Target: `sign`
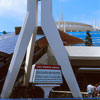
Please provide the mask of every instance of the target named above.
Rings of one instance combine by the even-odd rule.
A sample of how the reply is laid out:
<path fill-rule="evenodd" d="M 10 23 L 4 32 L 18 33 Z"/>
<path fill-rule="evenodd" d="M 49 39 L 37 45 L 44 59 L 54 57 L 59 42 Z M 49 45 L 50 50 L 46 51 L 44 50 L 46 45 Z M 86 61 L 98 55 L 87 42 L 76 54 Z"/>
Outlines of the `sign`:
<path fill-rule="evenodd" d="M 34 83 L 40 84 L 38 83 L 43 84 L 61 84 L 62 82 L 62 78 L 61 67 L 56 65 L 34 65 L 36 66 L 32 66 L 31 78 L 31 82 Z M 32 76 L 33 74 L 33 78 Z"/>

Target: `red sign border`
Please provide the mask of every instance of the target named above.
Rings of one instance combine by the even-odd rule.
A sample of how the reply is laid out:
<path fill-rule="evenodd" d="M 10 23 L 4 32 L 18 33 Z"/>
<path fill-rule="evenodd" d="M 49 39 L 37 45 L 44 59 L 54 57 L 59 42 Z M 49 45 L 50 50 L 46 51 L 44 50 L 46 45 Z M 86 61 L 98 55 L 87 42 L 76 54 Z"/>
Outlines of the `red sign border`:
<path fill-rule="evenodd" d="M 35 69 L 41 69 L 54 70 L 61 70 L 61 66 L 57 65 L 35 65 Z"/>

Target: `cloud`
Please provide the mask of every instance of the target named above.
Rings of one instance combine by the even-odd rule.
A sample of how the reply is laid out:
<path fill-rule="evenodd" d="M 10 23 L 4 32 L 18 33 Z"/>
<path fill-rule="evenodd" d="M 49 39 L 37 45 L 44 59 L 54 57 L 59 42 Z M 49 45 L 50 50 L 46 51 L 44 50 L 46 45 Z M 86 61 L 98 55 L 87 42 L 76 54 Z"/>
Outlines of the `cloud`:
<path fill-rule="evenodd" d="M 100 16 L 100 9 L 97 10 L 92 13 L 96 15 L 99 16 Z"/>
<path fill-rule="evenodd" d="M 11 18 L 15 18 L 19 19 L 25 15 L 26 9 L 26 5 L 27 1 L 25 0 L 0 0 L 0 16 L 2 17 L 6 17 L 7 16 Z"/>
<path fill-rule="evenodd" d="M 60 2 L 65 2 L 70 0 L 60 0 Z"/>
<path fill-rule="evenodd" d="M 15 19 L 20 20 L 22 21 L 26 13 L 27 4 L 27 0 L 0 0 L 0 17 L 11 18 Z M 41 19 L 40 17 L 41 15 L 41 7 L 39 2 L 39 11 L 38 9 L 39 13 L 38 17 L 39 15 L 38 19 L 39 17 L 39 24 Z"/>

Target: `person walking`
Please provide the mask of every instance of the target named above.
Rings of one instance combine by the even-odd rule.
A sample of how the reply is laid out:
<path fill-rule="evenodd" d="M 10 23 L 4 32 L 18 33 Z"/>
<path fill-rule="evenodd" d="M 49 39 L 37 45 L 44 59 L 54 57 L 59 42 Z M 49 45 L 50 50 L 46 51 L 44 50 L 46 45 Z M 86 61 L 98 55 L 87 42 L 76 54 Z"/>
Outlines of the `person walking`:
<path fill-rule="evenodd" d="M 88 97 L 90 98 L 94 97 L 92 96 L 94 87 L 94 86 L 90 84 L 88 85 L 87 86 Z"/>

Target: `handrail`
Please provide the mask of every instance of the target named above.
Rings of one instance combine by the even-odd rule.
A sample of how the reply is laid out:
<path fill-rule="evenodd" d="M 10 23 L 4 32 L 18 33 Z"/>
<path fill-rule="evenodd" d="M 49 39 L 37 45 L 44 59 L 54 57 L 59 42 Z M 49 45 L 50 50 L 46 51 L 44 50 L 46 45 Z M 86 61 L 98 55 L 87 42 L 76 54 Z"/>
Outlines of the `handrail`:
<path fill-rule="evenodd" d="M 36 52 L 33 56 L 37 55 L 38 54 L 45 49 L 47 48 L 45 47 L 42 48 Z"/>
<path fill-rule="evenodd" d="M 33 55 L 33 64 L 45 53 L 47 52 L 47 46 L 42 48 Z"/>

